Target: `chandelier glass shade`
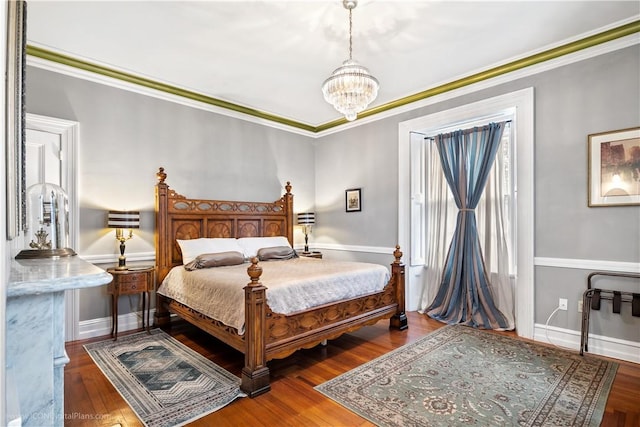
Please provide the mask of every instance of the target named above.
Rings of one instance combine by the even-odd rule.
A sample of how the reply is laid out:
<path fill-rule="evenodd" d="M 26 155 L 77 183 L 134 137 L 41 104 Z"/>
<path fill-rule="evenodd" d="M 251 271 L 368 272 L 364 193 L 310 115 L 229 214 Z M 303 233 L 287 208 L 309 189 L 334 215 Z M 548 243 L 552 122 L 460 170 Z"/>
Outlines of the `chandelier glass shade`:
<path fill-rule="evenodd" d="M 377 96 L 379 85 L 378 80 L 369 73 L 368 69 L 351 59 L 344 61 L 341 67 L 337 68 L 327 80 L 323 83 L 322 90 L 325 100 L 331 104 L 338 111 L 343 114 L 348 121 L 352 121 L 357 118 L 357 114 L 365 109 Z"/>
<path fill-rule="evenodd" d="M 330 77 L 325 80 L 322 86 L 322 90 L 325 100 L 329 103 L 338 111 L 343 114 L 348 121 L 352 121 L 357 118 L 357 114 L 366 109 L 367 107 L 377 96 L 379 85 L 378 80 L 370 74 L 368 69 L 352 59 L 352 10 L 357 6 L 357 1 L 353 1 L 343 0 L 344 7 L 349 10 L 349 59 L 344 61 L 341 67 L 334 70 Z"/>

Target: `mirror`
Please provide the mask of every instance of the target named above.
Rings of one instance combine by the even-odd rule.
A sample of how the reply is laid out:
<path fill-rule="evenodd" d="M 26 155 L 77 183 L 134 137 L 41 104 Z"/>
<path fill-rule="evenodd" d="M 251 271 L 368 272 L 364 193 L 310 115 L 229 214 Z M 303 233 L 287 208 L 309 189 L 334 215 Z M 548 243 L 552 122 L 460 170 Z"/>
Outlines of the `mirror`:
<path fill-rule="evenodd" d="M 24 82 L 26 63 L 26 3 L 21 0 L 7 2 L 7 60 L 5 100 L 6 110 L 6 173 L 7 239 L 11 240 L 19 236 L 26 225 L 25 153 L 24 128 L 25 130 Z"/>

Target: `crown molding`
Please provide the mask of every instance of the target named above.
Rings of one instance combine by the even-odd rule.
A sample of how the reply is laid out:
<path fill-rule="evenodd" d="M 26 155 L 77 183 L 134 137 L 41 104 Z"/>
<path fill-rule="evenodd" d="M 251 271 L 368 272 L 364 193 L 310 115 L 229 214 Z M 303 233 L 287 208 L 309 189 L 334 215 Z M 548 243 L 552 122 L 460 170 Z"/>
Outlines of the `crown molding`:
<path fill-rule="evenodd" d="M 27 45 L 26 49 L 28 65 L 120 88 L 143 94 L 176 101 L 175 96 L 191 102 L 181 102 L 186 105 L 197 103 L 200 107 L 205 106 L 216 108 L 214 112 L 245 118 L 253 118 L 255 122 L 262 123 L 266 122 L 281 125 L 285 128 L 293 128 L 312 133 L 316 127 L 279 116 L 198 93 L 193 91 L 112 68 L 33 45 Z"/>
<path fill-rule="evenodd" d="M 421 92 L 371 108 L 359 113 L 357 122 L 349 122 L 343 118 L 315 126 L 215 98 L 182 88 L 98 64 L 33 45 L 26 45 L 27 65 L 36 67 L 167 100 L 307 136 L 318 137 L 368 123 L 438 102 L 442 100 L 506 82 L 528 75 L 551 69 L 640 43 L 640 38 L 633 36 L 640 31 L 640 19 L 634 21 L 518 59 L 441 84 Z"/>
<path fill-rule="evenodd" d="M 529 76 L 639 44 L 640 21 L 636 20 L 615 28 L 552 48 L 482 71 L 443 83 L 425 91 L 365 111 L 358 115 L 358 120 L 351 122 L 342 119 L 333 121 L 317 127 L 317 136 L 323 136 L 369 123 L 471 93 Z"/>

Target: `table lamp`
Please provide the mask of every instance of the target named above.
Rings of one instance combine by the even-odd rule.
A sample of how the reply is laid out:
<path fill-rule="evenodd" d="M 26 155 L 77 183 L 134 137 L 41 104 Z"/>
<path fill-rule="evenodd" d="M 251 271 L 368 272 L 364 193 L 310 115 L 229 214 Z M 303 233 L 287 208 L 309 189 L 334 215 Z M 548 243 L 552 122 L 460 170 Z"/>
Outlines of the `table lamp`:
<path fill-rule="evenodd" d="M 302 226 L 305 237 L 305 241 L 304 252 L 305 254 L 309 253 L 308 240 L 308 236 L 312 231 L 312 227 L 315 223 L 315 213 L 311 212 L 305 213 L 297 213 L 297 219 L 298 225 Z"/>
<path fill-rule="evenodd" d="M 138 229 L 140 224 L 140 213 L 137 211 L 108 211 L 108 218 L 107 227 L 116 229 L 116 238 L 120 243 L 120 255 L 118 259 L 118 270 L 127 270 L 125 254 L 125 242 L 133 237 L 133 229 Z"/>

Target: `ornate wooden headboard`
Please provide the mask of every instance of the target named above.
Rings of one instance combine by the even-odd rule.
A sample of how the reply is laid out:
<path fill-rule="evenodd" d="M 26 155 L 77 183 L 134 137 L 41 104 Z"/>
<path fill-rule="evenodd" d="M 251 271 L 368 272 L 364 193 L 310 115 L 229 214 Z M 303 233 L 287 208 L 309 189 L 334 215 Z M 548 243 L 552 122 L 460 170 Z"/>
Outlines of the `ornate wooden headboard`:
<path fill-rule="evenodd" d="M 285 187 L 286 193 L 278 200 L 272 203 L 190 199 L 175 192 L 165 182 L 167 176 L 163 167 L 160 167 L 157 176 L 158 180 L 155 193 L 155 204 L 156 224 L 155 235 L 157 283 L 161 283 L 172 267 L 182 264 L 182 257 L 176 239 L 184 240 L 205 237 L 236 237 L 285 236 L 293 246 L 293 197 L 289 181 Z"/>

